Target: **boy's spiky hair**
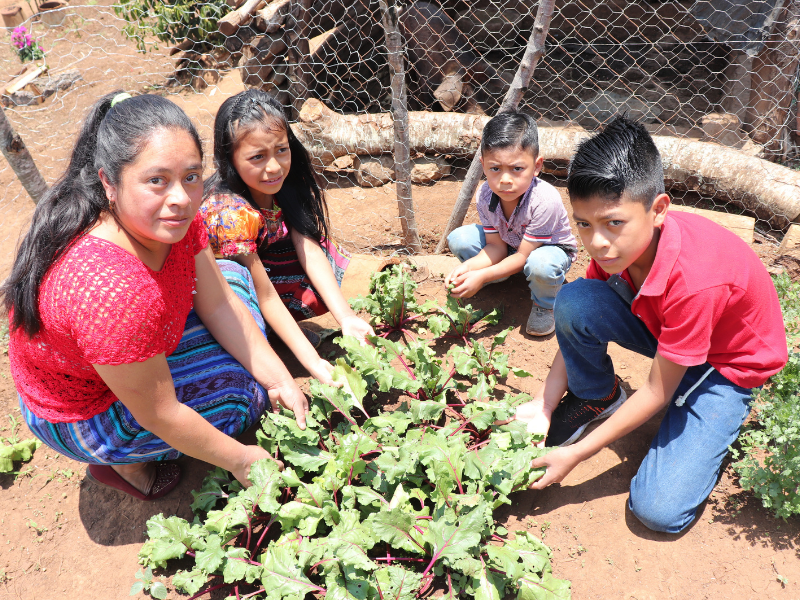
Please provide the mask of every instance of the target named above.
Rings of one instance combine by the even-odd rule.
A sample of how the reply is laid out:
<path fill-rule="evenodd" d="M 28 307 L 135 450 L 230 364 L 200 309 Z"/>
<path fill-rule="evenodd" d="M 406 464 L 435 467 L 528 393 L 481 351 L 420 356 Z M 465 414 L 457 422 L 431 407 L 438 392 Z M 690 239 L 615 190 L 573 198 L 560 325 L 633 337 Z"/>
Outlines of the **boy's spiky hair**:
<path fill-rule="evenodd" d="M 515 147 L 530 151 L 536 157 L 539 152 L 538 130 L 535 118 L 528 114 L 515 111 L 511 111 L 499 114 L 488 121 L 485 126 L 482 135 L 481 152 Z"/>
<path fill-rule="evenodd" d="M 663 168 L 659 152 L 647 130 L 639 123 L 622 114 L 609 123 L 602 132 L 580 143 L 576 153 L 570 162 L 567 185 L 571 201 L 582 200 L 598 197 L 610 202 L 617 202 L 624 192 L 629 200 L 642 203 L 648 211 L 655 198 L 665 191 Z"/>

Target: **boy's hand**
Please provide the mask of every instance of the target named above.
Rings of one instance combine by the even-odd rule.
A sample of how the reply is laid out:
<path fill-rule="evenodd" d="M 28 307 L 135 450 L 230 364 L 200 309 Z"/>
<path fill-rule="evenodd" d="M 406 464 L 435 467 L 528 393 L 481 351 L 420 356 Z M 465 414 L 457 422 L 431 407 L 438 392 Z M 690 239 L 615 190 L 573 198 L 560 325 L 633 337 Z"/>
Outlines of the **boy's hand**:
<path fill-rule="evenodd" d="M 445 280 L 445 286 L 449 286 L 454 283 L 454 280 L 470 271 L 469 266 L 465 261 L 465 263 L 461 263 L 458 267 L 454 268 L 447 276 Z"/>
<path fill-rule="evenodd" d="M 484 285 L 484 278 L 481 270 L 476 271 L 470 271 L 460 275 L 450 282 L 456 286 L 450 290 L 450 295 L 457 298 L 469 298 L 475 295 Z"/>
<path fill-rule="evenodd" d="M 578 453 L 576 446 L 567 446 L 556 449 L 544 456 L 538 458 L 532 461 L 532 467 L 537 468 L 546 467 L 546 473 L 528 488 L 532 489 L 540 490 L 553 483 L 559 483 L 582 461 L 582 457 Z"/>
<path fill-rule="evenodd" d="M 551 421 L 551 413 L 545 410 L 544 405 L 544 400 L 541 398 L 534 398 L 534 400 L 523 404 L 518 407 L 515 414 L 514 419 L 519 420 L 527 424 L 527 430 L 529 433 L 547 435 Z M 545 442 L 543 441 L 536 445 L 543 448 Z"/>

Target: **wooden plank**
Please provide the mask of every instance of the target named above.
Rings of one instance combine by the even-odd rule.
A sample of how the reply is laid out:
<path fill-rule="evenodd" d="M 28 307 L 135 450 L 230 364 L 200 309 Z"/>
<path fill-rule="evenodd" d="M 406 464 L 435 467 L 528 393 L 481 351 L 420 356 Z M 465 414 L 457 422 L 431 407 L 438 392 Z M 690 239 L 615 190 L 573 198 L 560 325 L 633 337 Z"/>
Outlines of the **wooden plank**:
<path fill-rule="evenodd" d="M 701 209 L 674 204 L 670 204 L 670 210 L 675 210 L 700 215 L 709 219 L 728 229 L 737 235 L 747 243 L 752 245 L 754 237 L 754 233 L 755 219 L 747 216 L 731 214 L 710 210 Z"/>
<path fill-rule="evenodd" d="M 27 85 L 34 80 L 41 74 L 47 70 L 47 65 L 41 65 L 34 69 L 29 70 L 11 82 L 4 91 L 4 94 L 10 95 L 22 89 Z"/>
<path fill-rule="evenodd" d="M 791 224 L 783 239 L 777 254 L 781 255 L 793 250 L 800 248 L 800 224 Z"/>

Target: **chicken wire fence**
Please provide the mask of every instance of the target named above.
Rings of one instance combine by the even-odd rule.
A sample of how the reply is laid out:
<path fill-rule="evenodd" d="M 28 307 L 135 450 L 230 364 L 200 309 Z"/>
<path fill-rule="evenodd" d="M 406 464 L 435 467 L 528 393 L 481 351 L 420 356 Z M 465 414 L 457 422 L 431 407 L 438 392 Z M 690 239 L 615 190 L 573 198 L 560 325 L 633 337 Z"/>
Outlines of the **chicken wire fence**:
<path fill-rule="evenodd" d="M 26 145 L 48 184 L 64 171 L 74 139 L 90 104 L 113 89 L 167 95 L 188 112 L 204 138 L 209 175 L 213 118 L 222 100 L 247 87 L 258 87 L 275 95 L 286 106 L 298 136 L 314 154 L 337 240 L 352 251 L 372 253 L 404 252 L 394 186 L 391 76 L 384 39 L 384 16 L 377 0 L 126 0 L 59 3 L 52 9 L 31 0 L 14 16 L 4 15 L 6 44 L 0 44 L 0 62 L 6 82 L 2 99 L 7 117 Z M 792 0 L 631 2 L 556 1 L 544 51 L 519 106 L 537 117 L 550 177 L 560 178 L 572 147 L 553 151 L 561 139 L 573 140 L 600 127 L 622 111 L 642 121 L 654 135 L 686 141 L 712 142 L 731 169 L 748 168 L 752 156 L 791 166 L 797 159 L 797 2 Z M 442 232 L 486 119 L 495 114 L 520 64 L 533 27 L 537 4 L 530 0 L 441 0 L 398 4 L 410 125 L 409 136 L 416 224 L 424 250 L 432 251 Z M 751 197 L 687 174 L 668 178 L 675 202 L 755 217 L 758 240 L 774 243 L 797 215 L 783 205 L 764 210 Z M 6 248 L 12 248 L 29 220 L 34 205 L 4 160 L 0 165 L 0 209 Z M 8 88 L 24 67 L 11 40 L 13 25 L 21 23 L 44 52 L 47 69 L 25 87 Z M 782 178 L 785 168 L 749 174 L 764 183 Z"/>

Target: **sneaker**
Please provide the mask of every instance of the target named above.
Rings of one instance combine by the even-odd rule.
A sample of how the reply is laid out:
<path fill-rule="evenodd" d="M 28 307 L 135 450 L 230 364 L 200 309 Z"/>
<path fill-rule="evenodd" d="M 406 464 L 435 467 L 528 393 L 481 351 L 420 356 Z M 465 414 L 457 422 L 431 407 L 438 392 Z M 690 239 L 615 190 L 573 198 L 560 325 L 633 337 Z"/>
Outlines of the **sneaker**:
<path fill-rule="evenodd" d="M 549 447 L 566 446 L 576 442 L 588 425 L 595 421 L 609 417 L 624 403 L 627 398 L 626 392 L 621 388 L 619 376 L 615 382 L 615 387 L 607 397 L 597 400 L 584 400 L 576 396 L 570 391 L 562 398 L 552 415 L 550 428 L 544 444 Z"/>
<path fill-rule="evenodd" d="M 526 327 L 526 333 L 533 336 L 545 336 L 554 332 L 555 326 L 554 314 L 552 309 L 546 309 L 534 304 L 529 316 Z"/>

